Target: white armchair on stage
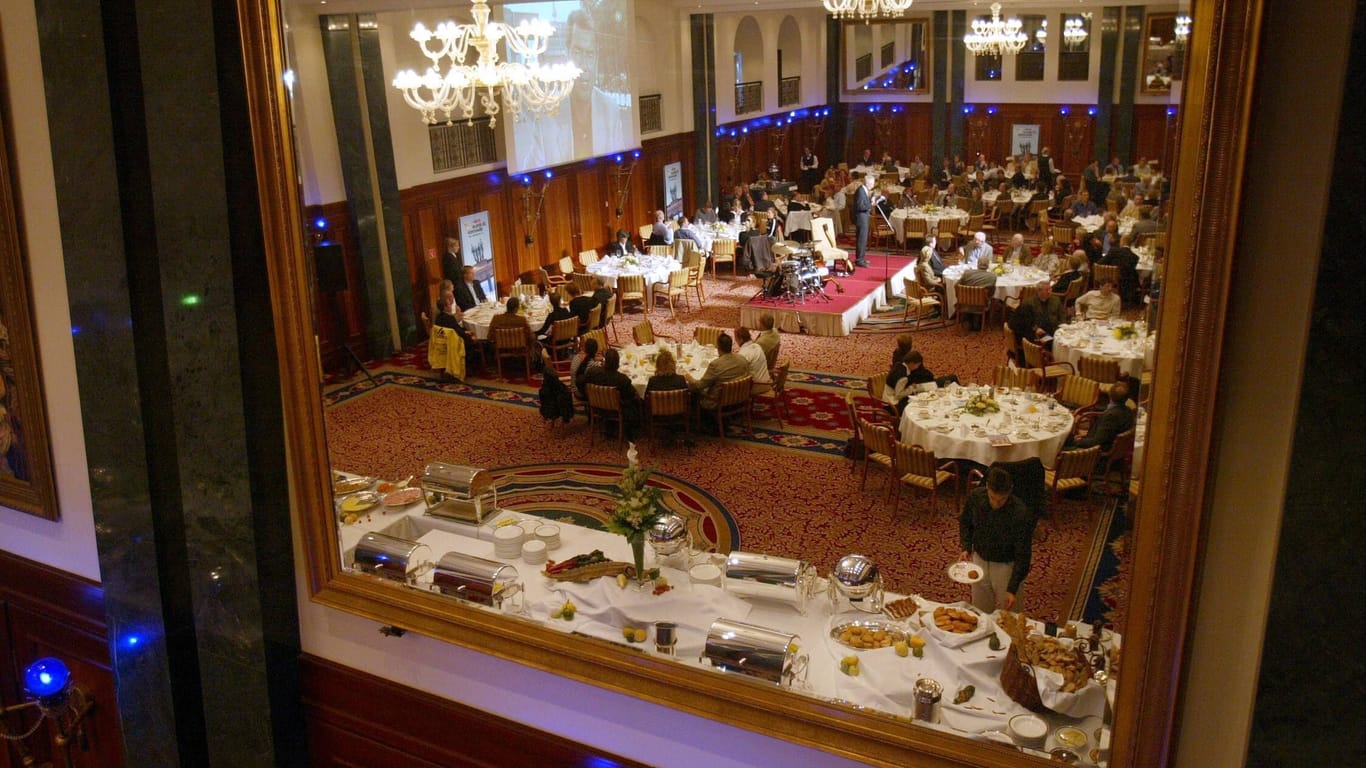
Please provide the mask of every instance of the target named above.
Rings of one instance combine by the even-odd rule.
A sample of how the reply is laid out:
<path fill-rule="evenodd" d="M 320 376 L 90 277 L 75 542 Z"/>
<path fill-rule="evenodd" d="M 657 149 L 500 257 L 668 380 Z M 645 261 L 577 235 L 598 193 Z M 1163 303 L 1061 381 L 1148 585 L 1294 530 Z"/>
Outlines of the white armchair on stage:
<path fill-rule="evenodd" d="M 835 259 L 848 259 L 848 251 L 836 247 L 835 231 L 832 219 L 825 217 L 817 217 L 812 219 L 812 247 L 827 264 L 833 263 Z"/>

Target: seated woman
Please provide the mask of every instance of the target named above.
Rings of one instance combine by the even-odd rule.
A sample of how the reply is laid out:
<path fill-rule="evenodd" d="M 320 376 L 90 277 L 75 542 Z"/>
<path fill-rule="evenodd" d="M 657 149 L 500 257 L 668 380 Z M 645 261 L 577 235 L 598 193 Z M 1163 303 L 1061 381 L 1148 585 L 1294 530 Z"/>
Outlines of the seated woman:
<path fill-rule="evenodd" d="M 586 377 L 588 373 L 602 366 L 601 361 L 597 359 L 598 345 L 596 339 L 589 339 L 585 341 L 582 349 L 571 361 L 571 369 L 574 385 L 580 397 L 586 400 Z"/>
<path fill-rule="evenodd" d="M 647 400 L 650 392 L 688 389 L 686 378 L 677 372 L 676 361 L 672 352 L 666 349 L 658 351 L 655 360 L 655 373 L 649 378 L 646 389 Z"/>
<path fill-rule="evenodd" d="M 935 275 L 932 261 L 935 254 L 935 248 L 931 241 L 924 246 L 917 261 L 916 272 L 916 278 L 918 283 L 924 290 L 938 295 L 942 301 L 945 295 L 945 288 L 942 277 Z"/>
<path fill-rule="evenodd" d="M 1056 243 L 1052 237 L 1048 237 L 1043 242 L 1037 255 L 1032 262 L 1032 266 L 1054 276 L 1058 273 L 1060 266 Z"/>
<path fill-rule="evenodd" d="M 1052 293 L 1060 295 L 1065 294 L 1073 281 L 1086 279 L 1086 275 L 1080 270 L 1085 257 L 1078 251 L 1068 257 L 1068 269 L 1058 276 L 1052 287 Z"/>

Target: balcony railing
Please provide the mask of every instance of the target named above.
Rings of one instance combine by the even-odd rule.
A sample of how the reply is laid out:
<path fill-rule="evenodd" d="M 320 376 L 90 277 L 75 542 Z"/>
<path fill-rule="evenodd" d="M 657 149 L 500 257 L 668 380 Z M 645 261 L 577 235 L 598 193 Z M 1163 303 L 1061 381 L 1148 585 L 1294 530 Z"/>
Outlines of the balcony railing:
<path fill-rule="evenodd" d="M 763 102 L 763 85 L 762 81 L 749 82 L 736 84 L 735 89 L 736 114 L 745 114 L 762 110 Z"/>
<path fill-rule="evenodd" d="M 783 78 L 779 80 L 779 106 L 786 106 L 800 103 L 800 76 Z"/>

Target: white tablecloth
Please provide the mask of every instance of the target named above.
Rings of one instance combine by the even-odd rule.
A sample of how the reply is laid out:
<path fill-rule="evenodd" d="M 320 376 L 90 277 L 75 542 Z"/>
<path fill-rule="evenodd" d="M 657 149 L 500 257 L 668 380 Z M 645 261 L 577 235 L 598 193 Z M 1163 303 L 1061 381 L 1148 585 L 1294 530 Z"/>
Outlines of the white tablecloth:
<path fill-rule="evenodd" d="M 899 242 L 905 243 L 905 223 L 907 218 L 922 219 L 926 221 L 927 232 L 933 236 L 940 220 L 944 218 L 957 218 L 962 226 L 966 226 L 970 219 L 970 214 L 962 209 L 941 207 L 928 210 L 921 208 L 898 208 L 893 211 L 890 218 L 893 229 Z"/>
<path fill-rule="evenodd" d="M 863 177 L 870 173 L 880 178 L 885 173 L 890 173 L 890 171 L 886 171 L 882 164 L 868 166 L 862 165 L 854 167 L 850 172 L 855 181 L 861 181 Z M 910 171 L 909 167 L 897 165 L 896 170 L 898 180 L 904 182 Z"/>
<path fill-rule="evenodd" d="M 712 252 L 715 241 L 721 239 L 727 239 L 737 241 L 740 231 L 740 226 L 733 224 L 719 223 L 697 228 L 703 250 L 708 253 Z"/>
<path fill-rule="evenodd" d="M 488 339 L 491 321 L 493 317 L 506 311 L 505 299 L 494 303 L 485 302 L 463 313 L 463 325 L 478 340 Z M 544 297 L 536 297 L 523 304 L 527 309 L 525 314 L 533 333 L 541 327 L 550 311 L 549 301 Z"/>
<path fill-rule="evenodd" d="M 1028 204 L 1032 198 L 1032 193 L 1026 189 L 1012 189 L 1010 193 L 1012 201 L 1018 204 Z M 984 203 L 989 206 L 995 204 L 1000 194 L 998 190 L 991 190 L 983 193 L 982 198 Z"/>
<path fill-rule="evenodd" d="M 1030 288 L 1049 278 L 1046 272 L 1030 267 L 1011 265 L 1008 272 L 997 277 L 994 298 L 1003 301 L 1007 298 L 1018 299 L 1024 289 Z M 956 286 L 962 275 L 968 269 L 967 265 L 960 264 L 948 267 L 944 270 L 943 279 L 946 286 L 946 311 L 950 318 L 954 315 L 956 304 Z"/>
<path fill-rule="evenodd" d="M 1072 221 L 1079 226 L 1081 230 L 1087 233 L 1094 233 L 1103 230 L 1104 224 L 1104 215 L 1093 215 L 1082 217 L 1073 217 Z M 1129 234 L 1136 219 L 1122 218 L 1118 220 L 1118 229 L 1121 236 Z"/>
<path fill-rule="evenodd" d="M 643 396 L 646 390 L 649 378 L 655 373 L 654 356 L 662 349 L 667 348 L 675 354 L 678 373 L 697 379 L 702 377 L 711 361 L 718 356 L 717 347 L 700 345 L 694 342 L 678 345 L 668 342 L 659 342 L 651 345 L 629 345 L 620 349 L 621 361 L 619 370 L 629 376 L 638 393 Z"/>
<path fill-rule="evenodd" d="M 973 387 L 951 387 L 913 396 L 904 411 L 899 425 L 903 442 L 919 445 L 934 452 L 939 460 L 964 459 L 986 466 L 996 461 L 1016 461 L 1037 457 L 1047 466 L 1052 466 L 1073 424 L 1073 414 L 1048 396 L 1014 391 L 993 394 L 1001 409 L 999 413 L 976 416 L 961 411 Z M 992 446 L 992 435 L 1007 437 L 1010 445 Z"/>
<path fill-rule="evenodd" d="M 1135 439 L 1132 462 L 1135 475 L 1143 466 L 1143 461 L 1145 453 L 1146 431 L 1148 424 L 1148 415 L 1146 409 L 1139 407 L 1135 427 Z"/>
<path fill-rule="evenodd" d="M 1123 341 L 1115 338 L 1113 328 L 1123 322 L 1108 322 L 1084 321 L 1061 326 L 1055 331 L 1052 352 L 1055 360 L 1077 365 L 1082 355 L 1117 360 L 1122 374 L 1138 378 L 1144 369 L 1152 367 L 1157 333 L 1144 335 L 1142 323 L 1137 326 L 1141 336 Z"/>
<path fill-rule="evenodd" d="M 671 257 L 644 255 L 637 257 L 638 263 L 634 266 L 626 264 L 622 258 L 613 256 L 604 258 L 586 268 L 588 273 L 603 278 L 608 287 L 615 289 L 618 277 L 624 275 L 644 275 L 646 290 L 654 283 L 667 282 L 670 273 L 682 268 L 682 264 Z"/>

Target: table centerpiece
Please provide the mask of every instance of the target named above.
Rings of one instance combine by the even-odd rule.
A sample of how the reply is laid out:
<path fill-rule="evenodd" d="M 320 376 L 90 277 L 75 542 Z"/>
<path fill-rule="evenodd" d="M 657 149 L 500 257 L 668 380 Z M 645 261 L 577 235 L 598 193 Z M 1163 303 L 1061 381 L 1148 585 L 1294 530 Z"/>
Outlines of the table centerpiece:
<path fill-rule="evenodd" d="M 962 408 L 963 411 L 975 416 L 983 416 L 987 414 L 1000 412 L 1000 407 L 994 398 L 988 395 L 977 394 L 971 396 L 968 401 Z"/>
<path fill-rule="evenodd" d="M 648 482 L 651 470 L 638 465 L 636 446 L 631 442 L 627 454 L 628 464 L 618 485 L 618 497 L 612 513 L 605 525 L 608 531 L 625 537 L 631 547 L 637 583 L 646 583 L 648 575 L 644 567 L 644 548 L 647 532 L 658 522 L 665 512 L 660 503 L 663 495 L 662 489 L 650 486 Z"/>

